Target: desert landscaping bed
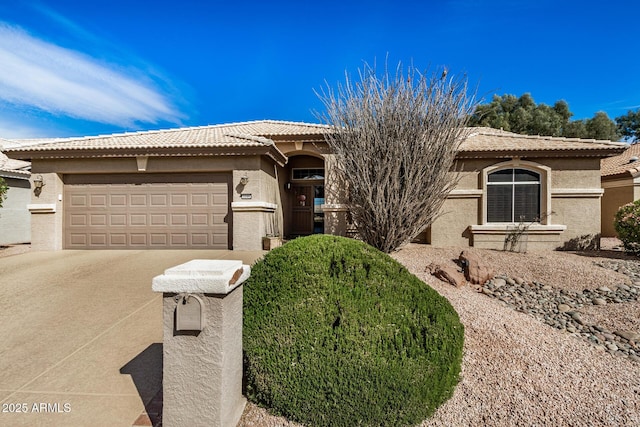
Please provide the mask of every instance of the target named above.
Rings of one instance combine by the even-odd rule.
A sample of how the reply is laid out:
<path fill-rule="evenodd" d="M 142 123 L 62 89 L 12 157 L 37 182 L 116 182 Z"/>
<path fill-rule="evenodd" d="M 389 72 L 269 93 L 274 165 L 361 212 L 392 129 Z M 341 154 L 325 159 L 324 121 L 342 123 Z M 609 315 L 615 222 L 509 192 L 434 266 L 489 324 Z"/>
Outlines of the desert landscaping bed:
<path fill-rule="evenodd" d="M 640 425 L 640 364 L 616 350 L 612 351 L 575 333 L 546 324 L 531 314 L 517 311 L 507 303 L 470 286 L 457 288 L 433 278 L 424 268 L 432 263 L 453 264 L 462 248 L 434 248 L 423 245 L 409 245 L 393 256 L 411 271 L 447 298 L 458 312 L 465 327 L 465 340 L 461 379 L 453 395 L 423 426 L 510 426 L 514 425 L 543 426 L 603 426 Z M 640 301 L 631 299 L 618 303 L 597 288 L 607 288 L 613 292 L 621 285 L 631 288 L 640 284 L 640 267 L 637 261 L 618 252 L 604 251 L 600 253 L 578 254 L 562 252 L 534 252 L 523 254 L 478 249 L 481 260 L 505 278 L 518 278 L 527 283 L 536 282 L 547 290 L 561 290 L 579 295 L 586 289 L 595 296 L 604 296 L 607 303 L 603 305 L 586 304 L 576 309 L 585 325 L 597 325 L 611 332 L 620 330 L 640 332 Z M 295 426 L 283 418 L 270 416 L 265 410 L 248 403 L 240 426 Z"/>

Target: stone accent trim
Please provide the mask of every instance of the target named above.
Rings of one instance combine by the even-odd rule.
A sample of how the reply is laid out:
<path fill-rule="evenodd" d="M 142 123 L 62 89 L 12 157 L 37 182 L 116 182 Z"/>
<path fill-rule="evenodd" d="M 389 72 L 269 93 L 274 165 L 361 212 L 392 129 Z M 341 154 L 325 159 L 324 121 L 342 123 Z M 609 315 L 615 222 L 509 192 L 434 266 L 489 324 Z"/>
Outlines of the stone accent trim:
<path fill-rule="evenodd" d="M 604 193 L 604 190 L 600 188 L 556 188 L 551 190 L 551 196 L 557 198 L 601 198 Z"/>

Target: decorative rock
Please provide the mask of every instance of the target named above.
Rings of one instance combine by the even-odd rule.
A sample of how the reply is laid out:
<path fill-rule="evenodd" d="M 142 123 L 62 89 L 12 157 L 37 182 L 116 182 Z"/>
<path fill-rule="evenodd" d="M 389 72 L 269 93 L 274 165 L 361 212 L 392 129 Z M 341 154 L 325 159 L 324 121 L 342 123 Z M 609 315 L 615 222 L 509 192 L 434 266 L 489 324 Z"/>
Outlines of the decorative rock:
<path fill-rule="evenodd" d="M 606 345 L 607 349 L 611 350 L 612 351 L 617 351 L 619 347 L 612 343 L 607 343 Z"/>
<path fill-rule="evenodd" d="M 483 263 L 478 255 L 468 250 L 463 250 L 459 256 L 459 259 L 463 267 L 465 279 L 475 284 L 483 284 L 495 276 L 495 271 Z"/>
<path fill-rule="evenodd" d="M 493 284 L 496 289 L 497 289 L 506 285 L 507 283 L 507 281 L 505 279 L 497 277 L 499 278 L 493 278 Z"/>
<path fill-rule="evenodd" d="M 575 322 L 576 322 L 580 325 L 584 325 L 584 322 L 580 315 L 580 313 L 576 312 L 572 312 L 571 316 Z"/>
<path fill-rule="evenodd" d="M 623 338 L 629 341 L 636 341 L 640 340 L 640 334 L 630 331 L 615 331 L 614 334 Z"/>
<path fill-rule="evenodd" d="M 427 269 L 433 276 L 458 288 L 464 286 L 465 282 L 466 284 L 465 278 L 462 273 L 455 268 L 451 266 L 444 266 L 431 264 Z"/>
<path fill-rule="evenodd" d="M 597 348 L 616 356 L 635 357 L 631 359 L 640 363 L 640 331 L 618 331 L 614 333 L 602 326 L 585 324 L 579 311 L 581 307 L 603 304 L 611 305 L 620 302 L 634 302 L 640 300 L 640 267 L 640 261 L 622 260 L 616 262 L 629 263 L 619 270 L 630 277 L 634 277 L 637 284 L 617 286 L 612 290 L 604 286 L 597 289 L 585 289 L 580 292 L 554 288 L 537 281 L 526 282 L 505 276 L 496 277 L 477 287 L 479 291 L 490 297 L 500 300 L 513 310 L 527 314 L 548 325 L 583 339 Z M 600 265 L 606 268 L 611 268 L 607 261 L 602 261 Z"/>

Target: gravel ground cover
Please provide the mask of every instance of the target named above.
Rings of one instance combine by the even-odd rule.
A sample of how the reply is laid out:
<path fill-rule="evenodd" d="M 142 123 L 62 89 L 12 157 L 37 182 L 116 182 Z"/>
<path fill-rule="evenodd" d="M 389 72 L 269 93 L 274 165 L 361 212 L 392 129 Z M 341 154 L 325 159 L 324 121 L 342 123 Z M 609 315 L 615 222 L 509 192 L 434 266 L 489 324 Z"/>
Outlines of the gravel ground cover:
<path fill-rule="evenodd" d="M 640 363 L 586 339 L 579 332 L 571 333 L 548 324 L 531 313 L 518 311 L 504 302 L 468 286 L 457 288 L 439 281 L 424 271 L 430 263 L 453 263 L 463 248 L 434 248 L 424 245 L 409 245 L 393 256 L 411 271 L 447 298 L 458 312 L 465 327 L 465 341 L 461 380 L 452 397 L 422 426 L 578 426 L 640 426 Z M 632 288 L 640 283 L 640 262 L 615 250 L 581 254 L 558 252 L 542 252 L 522 254 L 483 250 L 478 252 L 483 260 L 505 278 L 518 278 L 527 283 L 537 282 L 546 291 L 580 295 L 588 289 L 590 296 L 604 296 L 606 304 L 600 305 L 586 302 L 580 307 L 572 307 L 586 325 L 597 325 L 611 332 L 620 330 L 640 332 L 640 303 L 632 297 L 618 304 L 597 288 L 607 288 L 614 292 L 622 285 Z M 270 415 L 263 409 L 249 403 L 241 421 L 240 426 L 297 426 L 283 418 Z"/>

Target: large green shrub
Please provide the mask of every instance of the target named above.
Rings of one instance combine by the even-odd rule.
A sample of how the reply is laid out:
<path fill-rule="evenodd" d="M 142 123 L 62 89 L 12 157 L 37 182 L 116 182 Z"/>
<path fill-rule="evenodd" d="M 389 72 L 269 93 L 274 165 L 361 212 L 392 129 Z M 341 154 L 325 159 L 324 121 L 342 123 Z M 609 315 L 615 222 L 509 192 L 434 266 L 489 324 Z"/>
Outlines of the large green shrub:
<path fill-rule="evenodd" d="M 458 379 L 462 355 L 463 327 L 449 302 L 387 255 L 359 241 L 329 235 L 317 235 L 294 240 L 272 251 L 253 267 L 252 274 L 245 287 L 244 312 L 244 343 L 248 397 L 276 413 L 305 424 L 319 426 L 394 425 L 413 425 L 429 417 L 437 407 L 450 397 Z"/>
<path fill-rule="evenodd" d="M 636 255 L 640 255 L 640 199 L 621 207 L 615 214 L 614 226 L 619 238 L 623 243 L 625 250 Z"/>

